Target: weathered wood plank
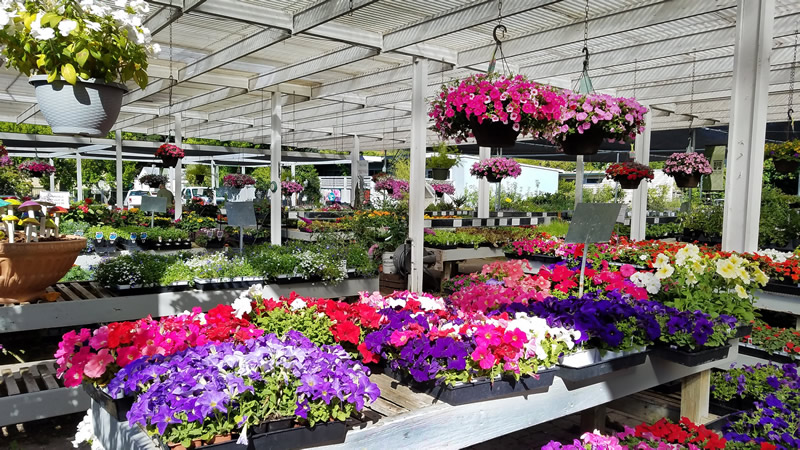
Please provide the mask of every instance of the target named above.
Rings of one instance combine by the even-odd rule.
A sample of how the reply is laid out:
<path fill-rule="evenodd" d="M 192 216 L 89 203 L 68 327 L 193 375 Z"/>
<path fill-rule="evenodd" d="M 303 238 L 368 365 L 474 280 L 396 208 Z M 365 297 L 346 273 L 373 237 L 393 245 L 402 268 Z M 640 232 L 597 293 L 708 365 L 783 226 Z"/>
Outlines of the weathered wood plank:
<path fill-rule="evenodd" d="M 63 284 L 57 284 L 56 286 L 57 288 L 62 294 L 64 296 L 69 300 L 80 300 L 80 296 L 79 296 L 73 292 L 70 288 Z"/>
<path fill-rule="evenodd" d="M 19 387 L 16 380 L 12 374 L 8 373 L 3 373 L 3 379 L 4 383 L 2 384 L 5 386 L 9 396 L 17 395 L 20 394 Z"/>
<path fill-rule="evenodd" d="M 428 395 L 415 392 L 410 388 L 383 374 L 371 375 L 370 380 L 378 385 L 381 391 L 381 396 L 392 402 L 409 410 L 414 410 L 432 405 L 434 399 Z"/>
<path fill-rule="evenodd" d="M 78 283 L 71 283 L 69 287 L 75 290 L 81 295 L 83 299 L 93 299 L 97 298 L 96 296 L 91 293 L 80 284 Z"/>
<path fill-rule="evenodd" d="M 29 369 L 23 369 L 20 371 L 22 378 L 23 382 L 25 386 L 27 393 L 34 393 L 40 390 L 38 385 Z"/>
<path fill-rule="evenodd" d="M 41 378 L 45 384 L 47 390 L 57 389 L 60 387 L 58 383 L 47 367 L 43 364 L 39 364 L 38 367 L 40 374 Z"/>
<path fill-rule="evenodd" d="M 371 404 L 370 407 L 375 411 L 385 416 L 395 416 L 409 411 L 407 409 L 397 405 L 381 397 Z"/>
<path fill-rule="evenodd" d="M 112 297 L 116 296 L 113 293 L 97 283 L 98 282 L 90 282 L 89 285 L 93 288 L 94 288 L 97 293 L 102 297 Z"/>
<path fill-rule="evenodd" d="M 681 391 L 681 416 L 686 417 L 693 422 L 702 424 L 708 415 L 709 411 L 710 370 L 705 370 L 698 373 L 693 374 L 683 379 Z"/>

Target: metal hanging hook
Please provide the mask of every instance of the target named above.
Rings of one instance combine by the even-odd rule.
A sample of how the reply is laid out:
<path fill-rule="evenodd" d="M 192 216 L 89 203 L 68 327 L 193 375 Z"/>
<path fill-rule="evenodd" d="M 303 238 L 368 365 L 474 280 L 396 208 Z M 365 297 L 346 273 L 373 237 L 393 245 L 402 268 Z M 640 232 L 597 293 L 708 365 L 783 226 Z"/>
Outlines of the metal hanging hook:
<path fill-rule="evenodd" d="M 502 31 L 502 38 L 505 38 L 505 35 L 507 31 L 507 29 L 504 25 L 500 24 L 499 24 L 494 27 L 493 32 L 493 38 L 497 45 L 501 45 L 502 43 L 501 38 L 498 38 L 497 32 L 500 30 Z"/>
<path fill-rule="evenodd" d="M 587 46 L 584 46 L 581 51 L 581 52 L 585 54 L 583 64 L 583 69 L 584 71 L 588 71 L 589 67 L 589 60 L 590 54 L 589 50 Z"/>

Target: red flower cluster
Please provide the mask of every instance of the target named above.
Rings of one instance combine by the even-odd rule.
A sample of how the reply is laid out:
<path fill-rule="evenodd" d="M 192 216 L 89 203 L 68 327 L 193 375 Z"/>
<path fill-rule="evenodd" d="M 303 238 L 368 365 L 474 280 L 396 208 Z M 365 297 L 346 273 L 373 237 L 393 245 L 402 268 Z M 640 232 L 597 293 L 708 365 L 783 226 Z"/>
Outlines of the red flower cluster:
<path fill-rule="evenodd" d="M 633 161 L 627 161 L 627 162 L 611 164 L 606 170 L 606 178 L 611 179 L 625 179 L 633 181 L 634 180 L 647 179 L 652 180 L 654 177 L 654 172 L 650 167 Z"/>
<path fill-rule="evenodd" d="M 183 150 L 174 144 L 165 143 L 160 145 L 155 154 L 155 156 L 160 157 L 168 157 L 182 158 L 186 155 Z"/>
<path fill-rule="evenodd" d="M 697 425 L 692 422 L 686 417 L 682 417 L 678 424 L 674 424 L 663 418 L 657 422 L 651 425 L 641 424 L 636 427 L 634 431 L 634 436 L 649 439 L 660 439 L 670 443 L 683 444 L 692 444 L 705 449 L 724 449 L 727 441 L 716 433 L 706 428 L 705 425 Z"/>

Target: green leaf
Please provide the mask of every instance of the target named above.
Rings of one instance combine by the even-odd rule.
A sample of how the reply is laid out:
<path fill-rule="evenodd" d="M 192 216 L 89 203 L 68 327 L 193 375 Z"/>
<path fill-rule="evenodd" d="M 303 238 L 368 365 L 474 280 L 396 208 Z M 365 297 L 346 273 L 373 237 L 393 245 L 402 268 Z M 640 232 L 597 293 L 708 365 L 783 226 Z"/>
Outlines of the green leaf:
<path fill-rule="evenodd" d="M 40 54 L 38 57 L 36 64 L 37 64 L 37 67 L 41 67 L 40 68 L 46 65 L 46 55 L 44 54 Z"/>
<path fill-rule="evenodd" d="M 58 71 L 55 70 L 49 74 L 48 75 L 47 82 L 50 83 L 54 82 L 58 77 Z"/>
<path fill-rule="evenodd" d="M 77 81 L 77 74 L 75 69 L 73 65 L 68 63 L 61 67 L 61 74 L 64 79 L 69 83 L 74 85 Z"/>
<path fill-rule="evenodd" d="M 75 57 L 76 61 L 80 67 L 84 67 L 88 59 L 89 54 L 88 50 L 84 49 L 80 51 L 75 55 Z"/>
<path fill-rule="evenodd" d="M 61 15 L 51 12 L 46 12 L 42 18 L 40 23 L 44 25 L 48 25 L 54 29 L 62 19 Z"/>
<path fill-rule="evenodd" d="M 141 89 L 143 89 L 147 86 L 148 82 L 148 76 L 145 70 L 138 70 L 134 72 L 133 76 L 134 80 Z"/>

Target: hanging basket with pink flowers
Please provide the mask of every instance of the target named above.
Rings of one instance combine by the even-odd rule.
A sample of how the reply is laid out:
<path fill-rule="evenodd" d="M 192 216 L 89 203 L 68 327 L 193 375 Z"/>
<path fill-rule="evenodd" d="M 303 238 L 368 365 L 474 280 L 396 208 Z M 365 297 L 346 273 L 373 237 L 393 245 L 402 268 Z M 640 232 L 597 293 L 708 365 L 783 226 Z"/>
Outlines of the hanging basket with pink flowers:
<path fill-rule="evenodd" d="M 441 91 L 431 103 L 429 115 L 435 122 L 433 128 L 444 139 L 453 139 L 458 144 L 474 136 L 478 145 L 484 147 L 510 147 L 514 145 L 518 135 L 550 138 L 555 131 L 555 126 L 561 115 L 565 100 L 558 89 L 531 81 L 521 75 L 507 77 L 496 73 L 490 74 L 477 74 L 443 85 Z"/>

